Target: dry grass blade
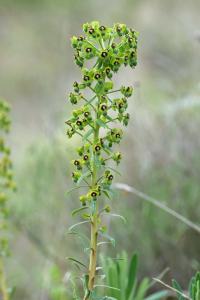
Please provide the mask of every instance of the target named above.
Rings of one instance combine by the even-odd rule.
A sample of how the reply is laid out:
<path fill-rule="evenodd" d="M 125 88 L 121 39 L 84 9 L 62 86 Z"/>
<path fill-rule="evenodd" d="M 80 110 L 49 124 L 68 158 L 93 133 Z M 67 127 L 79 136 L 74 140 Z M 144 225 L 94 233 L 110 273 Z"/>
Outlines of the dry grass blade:
<path fill-rule="evenodd" d="M 159 283 L 171 290 L 175 292 L 176 293 L 177 293 L 186 299 L 191 300 L 192 300 L 190 297 L 176 289 L 165 283 L 159 279 L 158 278 L 154 278 L 152 279 Z"/>
<path fill-rule="evenodd" d="M 200 234 L 200 226 L 194 223 L 190 220 L 183 216 L 177 212 L 168 207 L 160 201 L 151 197 L 136 189 L 135 188 L 123 183 L 116 183 L 115 186 L 115 188 L 131 193 L 135 194 L 135 195 L 144 200 L 147 201 L 157 207 L 158 207 L 164 211 L 171 215 L 185 224 L 191 228 L 196 231 Z"/>

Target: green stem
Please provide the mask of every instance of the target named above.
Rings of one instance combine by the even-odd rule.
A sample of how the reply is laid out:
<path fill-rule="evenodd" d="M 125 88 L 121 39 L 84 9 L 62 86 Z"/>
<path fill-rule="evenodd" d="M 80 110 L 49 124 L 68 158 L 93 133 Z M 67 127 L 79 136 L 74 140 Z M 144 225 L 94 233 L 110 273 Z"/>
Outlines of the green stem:
<path fill-rule="evenodd" d="M 98 206 L 95 200 L 93 200 L 94 209 L 91 218 L 91 232 L 90 247 L 90 251 L 89 272 L 89 276 L 88 287 L 89 293 L 85 296 L 84 300 L 88 300 L 90 296 L 90 292 L 92 291 L 94 287 L 96 271 L 97 259 L 97 251 L 98 231 Z M 95 188 L 96 186 L 97 181 L 98 169 L 96 165 L 95 160 L 93 160 L 93 164 L 92 169 L 93 167 L 92 178 L 92 188 Z M 94 131 L 93 144 L 97 143 L 99 139 L 99 125 L 97 124 L 96 123 Z M 96 155 L 95 151 L 92 155 Z M 98 118 L 98 116 L 95 117 Z"/>
<path fill-rule="evenodd" d="M 107 94 L 109 94 L 121 91 L 121 89 L 116 89 L 118 90 L 113 90 L 106 93 Z"/>
<path fill-rule="evenodd" d="M 1 257 L 0 260 L 0 291 L 2 296 L 2 300 L 9 300 L 9 296 L 7 291 L 6 280 L 3 264 L 3 261 Z"/>

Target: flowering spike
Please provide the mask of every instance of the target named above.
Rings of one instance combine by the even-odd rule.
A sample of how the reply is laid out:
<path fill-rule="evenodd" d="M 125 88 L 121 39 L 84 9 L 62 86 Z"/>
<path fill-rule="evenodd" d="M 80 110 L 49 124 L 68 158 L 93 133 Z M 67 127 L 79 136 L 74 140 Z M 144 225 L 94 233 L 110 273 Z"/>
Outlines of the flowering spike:
<path fill-rule="evenodd" d="M 99 233 L 103 234 L 100 228 L 105 228 L 100 217 L 102 212 L 109 213 L 111 209 L 109 205 L 105 205 L 105 197 L 110 198 L 112 190 L 111 187 L 115 176 L 111 171 L 109 165 L 112 161 L 118 165 L 122 156 L 120 152 L 114 152 L 113 147 L 121 141 L 123 133 L 121 125 L 127 126 L 129 119 L 129 115 L 126 111 L 128 107 L 128 98 L 132 96 L 133 88 L 122 86 L 116 90 L 113 89 L 113 74 L 119 71 L 122 66 L 129 66 L 133 68 L 137 65 L 137 41 L 138 33 L 125 25 L 117 23 L 112 27 L 101 25 L 96 21 L 84 24 L 82 29 L 86 36 L 72 37 L 71 42 L 75 52 L 75 63 L 81 68 L 81 80 L 78 84 L 76 80 L 73 85 L 74 91 L 70 93 L 69 100 L 72 105 L 78 105 L 77 109 L 73 110 L 72 115 L 66 123 L 69 127 L 67 134 L 69 138 L 76 134 L 82 138 L 82 145 L 77 150 L 78 156 L 72 161 L 75 169 L 71 176 L 76 185 L 85 182 L 87 189 L 80 197 L 81 205 L 88 209 L 88 213 L 81 216 L 90 220 L 91 230 L 90 253 L 86 287 L 84 300 L 89 300 L 94 292 L 94 286 L 96 273 L 97 255 L 97 244 Z M 89 90 L 93 94 L 90 99 L 83 95 L 83 90 Z M 118 97 L 113 97 L 116 91 Z M 79 212 L 83 212 L 80 208 Z"/>

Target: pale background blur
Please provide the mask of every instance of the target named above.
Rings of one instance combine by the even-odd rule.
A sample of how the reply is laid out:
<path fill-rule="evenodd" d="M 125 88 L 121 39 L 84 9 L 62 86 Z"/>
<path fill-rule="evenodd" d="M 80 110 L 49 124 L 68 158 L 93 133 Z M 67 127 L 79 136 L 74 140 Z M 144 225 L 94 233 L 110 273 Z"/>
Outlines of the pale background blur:
<path fill-rule="evenodd" d="M 200 51 L 200 0 L 112 0 L 106 1 L 72 0 L 0 0 L 0 96 L 8 101 L 12 106 L 12 132 L 9 139 L 11 145 L 18 191 L 12 198 L 11 209 L 12 230 L 11 243 L 12 256 L 7 262 L 10 285 L 17 287 L 13 300 L 27 299 L 31 300 L 52 299 L 50 293 L 52 266 L 57 265 L 62 277 L 69 267 L 65 258 L 71 254 L 81 257 L 82 253 L 78 243 L 67 235 L 67 229 L 74 221 L 69 212 L 78 205 L 78 192 L 66 197 L 66 192 L 72 185 L 70 176 L 71 166 L 69 162 L 73 157 L 73 150 L 76 146 L 76 141 L 69 143 L 66 136 L 65 122 L 71 108 L 65 96 L 70 92 L 73 81 L 80 79 L 80 72 L 73 62 L 73 52 L 70 46 L 70 37 L 74 34 L 80 34 L 82 23 L 98 19 L 103 25 L 111 25 L 115 22 L 126 23 L 140 32 L 138 53 L 139 53 L 138 65 L 135 71 L 124 69 L 116 78 L 116 84 L 135 84 L 135 94 L 129 106 L 132 118 L 121 146 L 124 156 L 121 166 L 122 177 L 115 180 L 129 184 L 158 199 L 194 222 L 199 224 L 200 208 L 199 202 L 200 196 Z M 140 276 L 155 276 L 166 267 L 170 267 L 169 279 L 175 277 L 184 285 L 199 267 L 200 255 L 200 240 L 198 235 L 186 226 L 155 207 L 131 195 L 120 193 L 112 204 L 117 212 L 128 218 L 128 224 L 124 225 L 118 221 L 113 221 L 110 225 L 110 231 L 117 241 L 116 249 L 107 249 L 108 253 L 113 257 L 124 249 L 130 254 L 135 250 L 140 254 Z"/>

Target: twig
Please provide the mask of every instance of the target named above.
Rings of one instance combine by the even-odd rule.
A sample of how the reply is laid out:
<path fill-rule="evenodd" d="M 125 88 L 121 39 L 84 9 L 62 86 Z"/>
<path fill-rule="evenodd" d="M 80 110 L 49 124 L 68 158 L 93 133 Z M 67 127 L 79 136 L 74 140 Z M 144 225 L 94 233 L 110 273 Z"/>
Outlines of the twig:
<path fill-rule="evenodd" d="M 159 279 L 158 278 L 154 278 L 152 279 L 159 283 L 171 290 L 175 292 L 176 293 L 177 293 L 186 299 L 191 300 L 192 300 L 190 297 L 176 289 L 167 284 L 163 282 Z"/>
<path fill-rule="evenodd" d="M 158 276 L 157 279 L 161 280 L 166 274 L 167 273 L 169 272 L 170 268 L 169 267 L 165 268 Z M 150 285 L 150 287 L 154 286 L 155 282 L 152 281 Z"/>

